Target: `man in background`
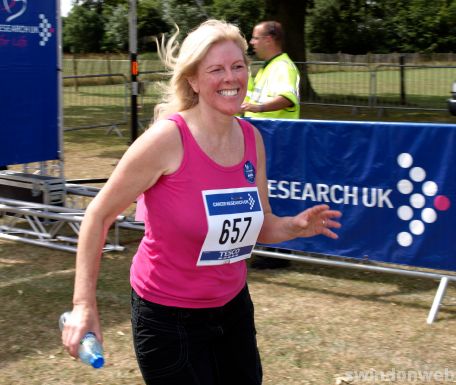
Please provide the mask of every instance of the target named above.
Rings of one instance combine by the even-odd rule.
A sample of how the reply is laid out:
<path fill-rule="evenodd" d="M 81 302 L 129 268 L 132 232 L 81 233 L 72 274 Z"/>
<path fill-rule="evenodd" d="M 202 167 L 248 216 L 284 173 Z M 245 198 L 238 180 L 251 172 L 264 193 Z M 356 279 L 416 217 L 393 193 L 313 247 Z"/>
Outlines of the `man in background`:
<path fill-rule="evenodd" d="M 256 55 L 259 59 L 264 60 L 264 64 L 258 71 L 254 79 L 249 79 L 249 87 L 246 99 L 241 109 L 245 117 L 285 119 L 299 119 L 300 115 L 299 94 L 299 71 L 287 54 L 283 52 L 283 42 L 284 36 L 282 27 L 280 23 L 276 21 L 264 21 L 254 27 L 250 42 Z"/>
<path fill-rule="evenodd" d="M 299 119 L 300 115 L 299 86 L 300 78 L 298 69 L 289 57 L 283 50 L 284 33 L 281 24 L 276 21 L 264 21 L 254 27 L 250 42 L 257 57 L 265 62 L 258 71 L 254 79 L 250 78 L 247 96 L 241 107 L 241 112 L 245 117 L 283 119 Z M 289 266 L 290 261 L 285 259 L 255 256 L 250 265 L 252 268 L 265 269 L 283 268 Z M 285 253 L 289 253 L 288 250 L 276 250 Z M 265 250 L 277 251 L 270 247 Z"/>

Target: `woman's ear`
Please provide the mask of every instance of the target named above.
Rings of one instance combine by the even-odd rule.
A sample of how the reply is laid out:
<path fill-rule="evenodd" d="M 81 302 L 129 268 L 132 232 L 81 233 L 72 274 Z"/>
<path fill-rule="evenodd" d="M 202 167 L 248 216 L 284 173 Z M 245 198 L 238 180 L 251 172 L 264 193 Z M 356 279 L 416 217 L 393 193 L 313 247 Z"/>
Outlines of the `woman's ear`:
<path fill-rule="evenodd" d="M 195 77 L 191 76 L 193 77 L 188 77 L 187 80 L 189 83 L 194 92 L 197 94 L 199 93 L 199 89 L 198 84 L 195 78 Z"/>

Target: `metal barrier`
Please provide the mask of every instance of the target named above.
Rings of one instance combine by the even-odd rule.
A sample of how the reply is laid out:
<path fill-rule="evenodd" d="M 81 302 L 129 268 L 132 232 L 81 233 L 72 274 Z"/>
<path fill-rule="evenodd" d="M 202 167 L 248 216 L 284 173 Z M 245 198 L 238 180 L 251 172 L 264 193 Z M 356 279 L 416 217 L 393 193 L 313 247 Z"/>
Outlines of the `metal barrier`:
<path fill-rule="evenodd" d="M 65 76 L 92 75 L 103 73 L 121 73 L 128 77 L 131 72 L 131 62 L 128 58 L 124 59 L 117 59 L 107 54 L 106 56 L 98 59 L 80 58 L 73 56 L 69 58 L 67 56 L 62 60 L 63 72 Z M 164 71 L 164 65 L 160 60 L 146 59 L 140 58 L 140 72 L 142 73 L 152 71 Z"/>
<path fill-rule="evenodd" d="M 118 130 L 119 125 L 126 124 L 128 120 L 129 92 L 129 83 L 123 74 L 117 73 L 115 74 L 81 75 L 82 76 L 67 76 L 63 77 L 64 131 L 78 130 L 82 129 L 100 127 L 110 127 L 109 132 L 114 131 L 120 136 L 123 134 Z"/>
<path fill-rule="evenodd" d="M 373 84 L 375 88 L 370 91 L 373 97 L 373 107 L 385 108 L 447 111 L 447 100 L 450 93 L 452 83 L 456 77 L 456 66 L 407 65 L 397 65 L 383 64 L 375 67 L 372 72 L 374 79 Z"/>
<path fill-rule="evenodd" d="M 452 82 L 456 79 L 456 66 L 407 65 L 383 64 L 373 66 L 368 64 L 308 61 L 295 63 L 302 73 L 307 72 L 310 83 L 307 89 L 302 90 L 301 100 L 302 104 L 348 107 L 366 107 L 380 110 L 389 109 L 446 111 Z M 130 82 L 123 73 L 108 74 L 65 76 L 63 89 L 64 101 L 64 131 L 98 127 L 109 127 L 109 132 L 115 131 L 118 135 L 122 135 L 119 126 L 129 122 L 130 94 Z M 161 100 L 162 83 L 169 79 L 170 73 L 162 70 L 142 71 L 139 77 L 138 117 L 141 128 L 145 129 L 153 117 L 153 108 Z M 250 68 L 254 75 L 262 62 L 253 62 Z"/>
<path fill-rule="evenodd" d="M 432 324 L 436 319 L 449 282 L 456 282 L 456 277 L 452 275 L 426 271 L 409 270 L 397 267 L 391 267 L 387 265 L 376 264 L 371 261 L 367 265 L 367 262 L 349 262 L 346 260 L 332 256 L 317 254 L 310 255 L 309 253 L 292 251 L 291 255 L 275 251 L 270 251 L 254 248 L 253 254 L 265 257 L 271 257 L 306 263 L 310 263 L 327 266 L 333 266 L 358 270 L 400 275 L 407 276 L 439 280 L 440 282 L 427 318 L 427 324 Z"/>
<path fill-rule="evenodd" d="M 100 127 L 109 127 L 109 132 L 115 131 L 118 135 L 122 136 L 119 126 L 128 123 L 130 111 L 130 83 L 125 75 L 118 73 L 113 74 L 104 74 L 69 76 L 64 76 L 63 98 L 64 116 L 64 131 L 69 131 Z M 160 100 L 162 82 L 169 79 L 170 74 L 160 70 L 155 71 L 145 71 L 141 73 L 139 81 L 138 115 L 141 127 L 145 128 L 152 119 L 154 107 Z"/>
<path fill-rule="evenodd" d="M 306 104 L 333 105 L 344 106 L 371 106 L 372 75 L 367 64 L 340 63 L 338 62 L 306 62 L 304 63 L 295 63 L 301 72 L 307 71 L 309 77 L 311 90 L 304 90 L 304 95 L 301 95 L 301 103 Z"/>
<path fill-rule="evenodd" d="M 141 71 L 139 78 L 139 87 L 138 122 L 142 129 L 147 128 L 153 118 L 155 105 L 161 101 L 161 96 L 163 87 L 163 83 L 169 80 L 171 74 L 162 70 L 155 71 Z"/>
<path fill-rule="evenodd" d="M 456 79 L 456 66 L 413 65 L 387 64 L 374 65 L 332 62 L 298 62 L 296 64 L 302 73 L 307 72 L 310 82 L 311 89 L 305 91 L 301 97 L 301 104 L 329 105 L 353 107 L 367 107 L 379 109 L 388 109 L 386 108 L 440 111 L 447 111 L 447 101 L 452 82 Z"/>

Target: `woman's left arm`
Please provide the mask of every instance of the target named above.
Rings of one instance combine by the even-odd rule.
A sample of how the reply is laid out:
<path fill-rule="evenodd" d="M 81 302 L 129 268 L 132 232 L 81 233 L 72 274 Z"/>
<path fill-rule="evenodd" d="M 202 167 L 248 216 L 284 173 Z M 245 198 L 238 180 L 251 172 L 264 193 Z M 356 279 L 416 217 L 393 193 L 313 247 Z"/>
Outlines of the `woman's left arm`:
<path fill-rule="evenodd" d="M 340 228 L 341 224 L 336 220 L 342 216 L 340 211 L 330 209 L 328 205 L 320 204 L 305 210 L 294 216 L 279 217 L 274 214 L 269 203 L 268 192 L 268 185 L 266 173 L 266 161 L 264 145 L 261 135 L 257 129 L 255 130 L 257 153 L 257 184 L 264 213 L 264 222 L 257 242 L 268 244 L 281 242 L 300 237 L 310 237 L 321 234 L 334 239 L 338 238 L 337 234 L 330 229 Z"/>

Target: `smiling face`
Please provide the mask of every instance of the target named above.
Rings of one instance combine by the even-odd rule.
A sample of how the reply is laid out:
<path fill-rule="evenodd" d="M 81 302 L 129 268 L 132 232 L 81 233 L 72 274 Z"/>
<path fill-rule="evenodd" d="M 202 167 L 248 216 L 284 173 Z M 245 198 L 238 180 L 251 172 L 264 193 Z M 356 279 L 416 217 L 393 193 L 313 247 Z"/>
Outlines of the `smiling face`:
<path fill-rule="evenodd" d="M 246 94 L 248 77 L 248 70 L 242 50 L 232 41 L 224 41 L 215 44 L 210 48 L 204 58 L 199 64 L 196 75 L 188 79 L 192 88 L 199 95 L 199 103 L 202 107 L 208 106 L 226 114 L 232 115 L 238 113 Z"/>

